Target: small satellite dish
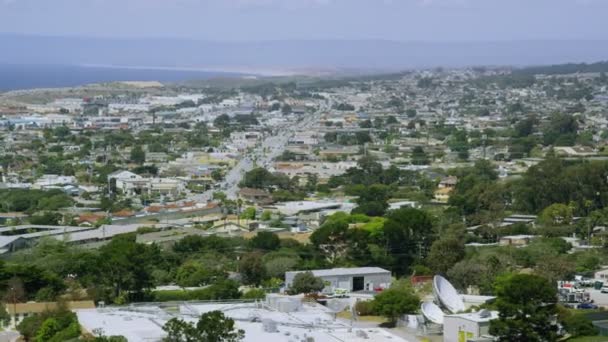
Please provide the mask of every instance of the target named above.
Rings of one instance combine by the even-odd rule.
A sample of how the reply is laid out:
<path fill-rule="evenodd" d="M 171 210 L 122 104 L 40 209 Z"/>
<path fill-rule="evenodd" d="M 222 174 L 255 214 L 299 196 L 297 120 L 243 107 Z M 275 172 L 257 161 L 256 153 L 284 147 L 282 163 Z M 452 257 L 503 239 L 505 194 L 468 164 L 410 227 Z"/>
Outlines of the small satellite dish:
<path fill-rule="evenodd" d="M 444 314 L 438 306 L 432 302 L 424 302 L 421 306 L 421 311 L 424 317 L 431 322 L 436 324 L 443 325 L 444 319 Z"/>
<path fill-rule="evenodd" d="M 478 312 L 479 317 L 484 318 L 492 317 L 491 316 L 491 312 L 485 309 L 483 309 Z"/>
<path fill-rule="evenodd" d="M 452 313 L 457 313 L 465 310 L 465 306 L 462 299 L 452 284 L 448 280 L 441 276 L 436 275 L 433 280 L 433 291 L 436 298 L 444 307 Z"/>

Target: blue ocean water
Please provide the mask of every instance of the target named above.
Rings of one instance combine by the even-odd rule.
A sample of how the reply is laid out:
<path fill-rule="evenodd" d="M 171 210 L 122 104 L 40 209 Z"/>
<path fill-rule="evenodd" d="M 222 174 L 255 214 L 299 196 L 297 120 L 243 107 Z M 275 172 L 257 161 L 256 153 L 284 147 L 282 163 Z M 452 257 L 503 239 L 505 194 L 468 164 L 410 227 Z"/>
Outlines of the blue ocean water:
<path fill-rule="evenodd" d="M 232 73 L 181 70 L 137 69 L 114 67 L 97 67 L 66 65 L 28 65 L 0 64 L 0 91 L 23 89 L 63 87 L 69 87 L 95 83 L 119 81 L 155 81 L 166 82 L 207 79 L 218 77 L 238 77 L 243 75 Z"/>

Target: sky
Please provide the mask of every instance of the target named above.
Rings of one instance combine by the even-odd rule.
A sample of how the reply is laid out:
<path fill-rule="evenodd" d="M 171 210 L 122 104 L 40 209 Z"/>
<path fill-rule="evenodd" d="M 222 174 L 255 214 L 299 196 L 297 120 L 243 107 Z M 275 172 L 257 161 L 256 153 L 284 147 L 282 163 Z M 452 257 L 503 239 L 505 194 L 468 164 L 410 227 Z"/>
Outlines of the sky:
<path fill-rule="evenodd" d="M 344 39 L 377 39 L 403 41 L 438 41 L 443 42 L 553 39 L 594 40 L 608 39 L 608 0 L 0 0 L 0 32 L 46 35 L 60 35 L 123 38 L 144 37 L 164 37 L 222 41 L 232 41 Z"/>

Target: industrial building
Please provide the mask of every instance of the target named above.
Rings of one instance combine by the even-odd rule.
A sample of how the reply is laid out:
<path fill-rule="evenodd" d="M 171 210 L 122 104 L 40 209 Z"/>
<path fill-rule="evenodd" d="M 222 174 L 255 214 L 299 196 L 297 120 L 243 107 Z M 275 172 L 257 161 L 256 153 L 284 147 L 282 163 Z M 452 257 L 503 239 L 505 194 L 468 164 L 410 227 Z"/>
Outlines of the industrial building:
<path fill-rule="evenodd" d="M 475 341 L 477 342 L 486 341 L 494 341 L 489 334 L 490 321 L 498 318 L 498 312 L 494 311 L 482 310 L 478 312 L 448 315 L 444 315 L 443 332 L 443 342 L 450 342 Z"/>
<path fill-rule="evenodd" d="M 335 289 L 342 289 L 353 292 L 362 291 L 373 291 L 390 287 L 391 280 L 391 272 L 382 268 L 374 267 L 362 267 L 358 268 L 339 268 L 320 270 L 312 270 L 313 275 L 322 279 L 327 285 L 323 290 L 324 293 L 333 293 Z M 289 288 L 292 284 L 295 277 L 298 273 L 302 273 L 307 271 L 296 271 L 292 272 L 286 272 L 285 277 L 286 287 Z"/>
<path fill-rule="evenodd" d="M 167 334 L 161 327 L 172 318 L 179 318 L 192 323 L 196 322 L 202 314 L 212 311 L 220 311 L 235 321 L 235 327 L 244 331 L 244 342 L 272 341 L 299 342 L 328 342 L 343 341 L 362 342 L 366 341 L 385 342 L 408 342 L 408 341 L 381 328 L 361 328 L 353 327 L 350 322 L 335 318 L 336 311 L 316 303 L 304 302 L 297 297 L 269 295 L 265 301 L 251 302 L 217 302 L 163 303 L 162 307 L 152 303 L 142 303 L 125 307 L 110 307 L 93 309 L 77 310 L 78 320 L 87 332 L 101 331 L 106 335 L 120 335 L 133 342 L 161 341 Z"/>

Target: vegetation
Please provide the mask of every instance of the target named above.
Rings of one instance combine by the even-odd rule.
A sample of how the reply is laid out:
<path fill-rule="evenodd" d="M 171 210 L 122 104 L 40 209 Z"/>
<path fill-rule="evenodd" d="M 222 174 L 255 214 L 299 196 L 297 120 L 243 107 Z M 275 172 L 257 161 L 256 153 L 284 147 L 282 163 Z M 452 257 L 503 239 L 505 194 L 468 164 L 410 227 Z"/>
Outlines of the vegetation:
<path fill-rule="evenodd" d="M 244 331 L 235 328 L 234 320 L 227 318 L 221 311 L 212 311 L 202 315 L 196 324 L 186 322 L 176 318 L 169 320 L 163 327 L 167 334 L 163 341 L 166 342 L 181 342 L 185 341 L 200 342 L 215 342 L 219 341 L 228 342 L 236 342 L 244 339 Z"/>
<path fill-rule="evenodd" d="M 490 333 L 497 337 L 499 341 L 512 341 L 524 339 L 531 341 L 552 341 L 557 340 L 557 325 L 552 323 L 552 319 L 556 312 L 556 290 L 552 283 L 541 277 L 533 275 L 519 274 L 505 277 L 496 284 L 496 306 L 499 311 L 499 318 L 490 322 Z"/>

